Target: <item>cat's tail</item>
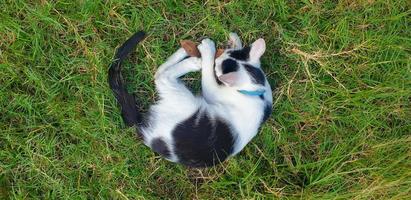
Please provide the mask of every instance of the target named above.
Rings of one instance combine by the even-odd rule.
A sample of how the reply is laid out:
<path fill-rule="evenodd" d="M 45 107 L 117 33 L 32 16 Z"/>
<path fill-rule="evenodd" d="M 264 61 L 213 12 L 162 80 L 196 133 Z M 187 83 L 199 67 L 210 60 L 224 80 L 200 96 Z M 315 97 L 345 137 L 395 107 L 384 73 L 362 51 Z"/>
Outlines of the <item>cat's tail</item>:
<path fill-rule="evenodd" d="M 137 126 L 141 125 L 143 119 L 142 115 L 138 110 L 135 98 L 133 95 L 128 93 L 124 82 L 121 75 L 121 66 L 123 61 L 134 49 L 138 43 L 144 39 L 145 35 L 144 31 L 139 31 L 132 36 L 126 41 L 122 45 L 121 47 L 117 49 L 114 60 L 111 64 L 109 69 L 108 76 L 108 81 L 111 88 L 121 108 L 122 117 L 124 121 L 127 126 Z"/>

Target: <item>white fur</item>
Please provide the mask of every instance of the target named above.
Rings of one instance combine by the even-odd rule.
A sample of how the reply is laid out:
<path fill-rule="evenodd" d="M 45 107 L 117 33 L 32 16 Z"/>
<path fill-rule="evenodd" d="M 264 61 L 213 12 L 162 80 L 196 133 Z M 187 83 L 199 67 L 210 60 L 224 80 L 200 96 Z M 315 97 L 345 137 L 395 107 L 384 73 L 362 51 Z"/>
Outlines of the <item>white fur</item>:
<path fill-rule="evenodd" d="M 252 44 L 250 52 L 250 59 L 254 61 L 259 60 L 261 56 L 262 56 L 265 51 L 266 47 L 264 39 L 261 38 L 257 40 Z"/>
<path fill-rule="evenodd" d="M 241 49 L 243 46 L 241 41 L 239 37 L 236 33 L 230 33 L 229 36 L 229 43 L 232 49 Z"/>
<path fill-rule="evenodd" d="M 161 137 L 167 145 L 171 153 L 169 160 L 176 162 L 178 159 L 174 153 L 172 131 L 177 125 L 194 114 L 199 109 L 205 112 L 210 116 L 217 116 L 225 120 L 235 134 L 233 138 L 236 138 L 233 152 L 230 156 L 234 155 L 241 151 L 244 147 L 257 133 L 264 114 L 264 109 L 267 103 L 272 104 L 272 98 L 271 89 L 267 81 L 265 88 L 266 92 L 264 96 L 267 102 L 262 101 L 260 98 L 245 95 L 238 92 L 237 89 L 251 87 L 250 78 L 244 78 L 241 85 L 237 87 L 225 87 L 218 85 L 215 79 L 213 66 L 215 61 L 214 55 L 216 51 L 214 42 L 209 39 L 204 39 L 198 47 L 201 54 L 201 59 L 193 57 L 181 61 L 188 54 L 181 48 L 175 53 L 163 64 L 159 68 L 155 76 L 155 84 L 160 97 L 160 100 L 150 108 L 148 126 L 142 129 L 142 133 L 144 137 L 145 144 L 149 146 L 154 138 Z M 178 78 L 189 72 L 199 71 L 201 69 L 202 77 L 202 96 L 194 96 Z M 233 49 L 237 49 L 242 47 L 241 42 L 236 34 L 230 34 Z M 228 56 L 224 54 L 216 60 L 216 67 L 217 75 L 221 75 L 220 62 Z M 255 47 L 261 47 L 261 42 Z M 262 53 L 259 48 L 258 54 Z"/>

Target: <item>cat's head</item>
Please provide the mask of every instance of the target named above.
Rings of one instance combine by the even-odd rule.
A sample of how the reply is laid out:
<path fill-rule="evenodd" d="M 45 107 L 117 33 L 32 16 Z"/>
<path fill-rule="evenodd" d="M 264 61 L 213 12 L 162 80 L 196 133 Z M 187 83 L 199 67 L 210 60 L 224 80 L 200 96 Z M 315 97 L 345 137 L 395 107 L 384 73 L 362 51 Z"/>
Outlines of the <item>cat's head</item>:
<path fill-rule="evenodd" d="M 237 90 L 241 90 L 254 91 L 263 90 L 265 87 L 266 78 L 264 73 L 261 69 L 260 60 L 261 56 L 264 54 L 266 47 L 264 39 L 261 38 L 253 42 L 251 46 L 243 47 L 240 38 L 234 33 L 230 33 L 230 45 L 215 61 L 215 74 L 219 82 L 227 87 L 231 87 Z"/>

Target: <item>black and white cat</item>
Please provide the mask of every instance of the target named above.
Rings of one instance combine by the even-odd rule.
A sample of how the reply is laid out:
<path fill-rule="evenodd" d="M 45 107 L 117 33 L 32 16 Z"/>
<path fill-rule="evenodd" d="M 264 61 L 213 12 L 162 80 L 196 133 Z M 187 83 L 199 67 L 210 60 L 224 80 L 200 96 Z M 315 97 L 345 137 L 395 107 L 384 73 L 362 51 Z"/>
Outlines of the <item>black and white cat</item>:
<path fill-rule="evenodd" d="M 145 144 L 168 160 L 193 167 L 203 167 L 215 165 L 240 152 L 245 146 L 257 133 L 261 125 L 271 113 L 272 97 L 271 89 L 260 66 L 260 58 L 265 51 L 265 42 L 262 38 L 257 40 L 249 47 L 243 47 L 237 34 L 230 33 L 230 47 L 219 57 L 215 58 L 216 49 L 213 41 L 205 38 L 198 47 L 202 58 L 189 57 L 185 50 L 181 48 L 176 52 L 163 64 L 159 67 L 155 75 L 156 88 L 160 98 L 158 102 L 151 106 L 149 112 L 143 117 L 138 111 L 134 97 L 127 92 L 121 77 L 121 63 L 125 58 L 144 37 L 144 32 L 137 32 L 118 49 L 115 60 L 112 64 L 109 71 L 109 83 L 122 109 L 122 115 L 127 125 L 132 126 L 136 125 Z M 195 96 L 179 79 L 182 75 L 201 70 L 201 78 L 202 96 Z"/>

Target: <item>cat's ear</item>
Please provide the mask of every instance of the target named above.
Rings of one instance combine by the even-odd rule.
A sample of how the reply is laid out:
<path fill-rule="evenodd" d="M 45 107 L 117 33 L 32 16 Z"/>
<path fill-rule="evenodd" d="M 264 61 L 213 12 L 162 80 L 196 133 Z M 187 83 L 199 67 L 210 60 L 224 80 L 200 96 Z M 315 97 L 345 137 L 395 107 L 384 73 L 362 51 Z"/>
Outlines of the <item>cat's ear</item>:
<path fill-rule="evenodd" d="M 231 48 L 234 49 L 239 49 L 243 48 L 242 43 L 239 37 L 236 33 L 232 32 L 229 35 L 229 42 L 228 42 Z"/>
<path fill-rule="evenodd" d="M 258 60 L 264 53 L 266 49 L 265 39 L 261 38 L 257 40 L 251 45 L 250 56 L 250 58 L 253 60 Z"/>
<path fill-rule="evenodd" d="M 231 72 L 229 73 L 218 76 L 220 77 L 217 78 L 227 86 L 232 86 L 236 85 L 239 81 L 240 77 L 239 78 L 239 73 L 235 72 Z"/>

